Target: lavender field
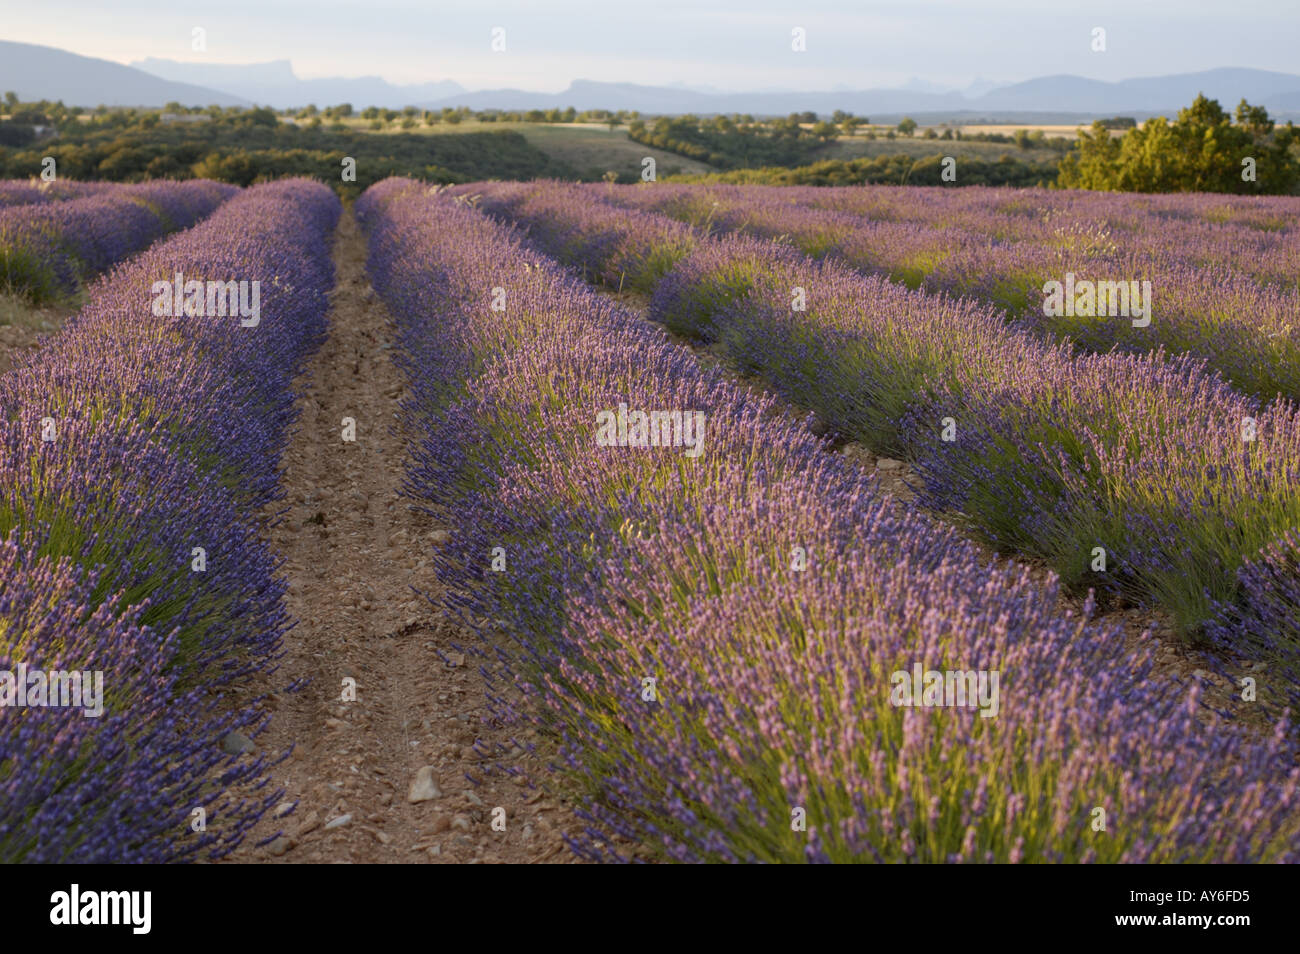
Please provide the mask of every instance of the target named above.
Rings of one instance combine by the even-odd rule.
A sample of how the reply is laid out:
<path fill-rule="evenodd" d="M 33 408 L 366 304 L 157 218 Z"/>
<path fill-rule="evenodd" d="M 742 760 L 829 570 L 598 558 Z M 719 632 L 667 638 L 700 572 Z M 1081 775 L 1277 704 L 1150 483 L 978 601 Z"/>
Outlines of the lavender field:
<path fill-rule="evenodd" d="M 13 298 L 73 302 L 74 315 L 0 377 L 0 857 L 11 862 L 561 860 L 592 862 L 1275 863 L 1300 857 L 1300 409 L 1297 199 L 1123 196 L 1045 191 L 482 182 L 448 188 L 389 177 L 345 209 L 326 185 L 298 178 L 240 188 L 202 180 L 84 188 L 0 183 L 0 283 Z"/>
<path fill-rule="evenodd" d="M 525 712 L 501 696 L 501 718 L 533 718 L 560 736 L 565 767 L 586 794 L 574 850 L 593 860 L 653 856 L 686 861 L 1295 861 L 1295 749 L 1285 718 L 1272 729 L 1237 724 L 1153 667 L 1148 650 L 1129 651 L 1113 622 L 1060 613 L 1055 577 L 1037 583 L 1023 566 L 996 563 L 942 521 L 883 499 L 878 485 L 768 398 L 758 398 L 561 265 L 575 265 L 605 285 L 651 292 L 646 316 L 720 348 L 797 407 L 816 409 L 836 428 L 917 462 L 928 510 L 958 513 L 1028 557 L 1045 557 L 1049 544 L 1110 545 L 1116 565 L 1092 585 L 1133 600 L 1183 597 L 1170 562 L 1247 565 L 1235 589 L 1225 580 L 1215 612 L 1239 595 L 1246 614 L 1296 611 L 1249 601 L 1270 587 L 1250 574 L 1287 560 L 1285 543 L 1265 553 L 1159 551 L 1158 520 L 1202 520 L 1210 540 L 1232 519 L 1268 539 L 1287 523 L 1283 467 L 1265 455 L 1294 443 L 1289 404 L 1263 410 L 1189 358 L 1074 355 L 979 304 L 911 290 L 749 238 L 718 240 L 658 216 L 627 214 L 598 189 L 514 184 L 464 187 L 446 195 L 400 179 L 375 186 L 359 203 L 377 289 L 398 317 L 404 360 L 421 377 L 404 409 L 420 438 L 409 489 L 466 531 L 437 558 L 457 611 L 483 635 L 482 666 L 491 685 L 518 687 Z M 622 446 L 593 446 L 592 420 L 609 408 L 695 408 L 709 424 L 703 453 L 637 438 L 632 423 Z M 998 702 L 900 701 L 898 677 L 917 669 L 998 674 Z M 1224 664 L 1266 658 L 1285 675 L 1297 646 L 1274 629 L 1219 623 Z M 1262 419 L 1257 455 L 1228 443 L 1246 412 Z M 1179 477 L 1202 493 L 1176 510 Z M 942 441 L 943 414 L 971 436 Z M 792 286 L 808 289 L 808 309 L 789 308 Z M 1282 704 L 1295 687 L 1279 678 L 1271 698 Z M 1265 511 L 1257 496 L 1267 483 L 1280 499 Z M 1202 448 L 1176 430 L 1196 425 Z M 1101 809 L 1107 836 L 1089 826 Z M 1218 481 L 1198 468 L 1213 459 Z"/>

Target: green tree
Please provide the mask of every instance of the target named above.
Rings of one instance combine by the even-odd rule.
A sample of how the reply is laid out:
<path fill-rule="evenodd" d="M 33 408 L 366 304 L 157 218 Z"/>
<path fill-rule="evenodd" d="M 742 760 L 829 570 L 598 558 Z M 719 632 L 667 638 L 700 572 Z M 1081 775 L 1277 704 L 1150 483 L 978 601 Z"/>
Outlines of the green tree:
<path fill-rule="evenodd" d="M 917 122 L 910 117 L 906 117 L 897 125 L 897 130 L 905 136 L 911 137 L 917 128 Z"/>
<path fill-rule="evenodd" d="M 1238 105 L 1235 112 L 1236 123 L 1255 139 L 1259 140 L 1269 135 L 1274 130 L 1274 123 L 1269 117 L 1266 109 L 1261 106 L 1251 107 L 1243 97 Z"/>
<path fill-rule="evenodd" d="M 1077 147 L 1062 158 L 1058 182 L 1062 187 L 1145 192 L 1176 192 L 1195 191 L 1258 194 L 1292 193 L 1300 183 L 1300 163 L 1288 152 L 1293 138 L 1289 130 L 1276 130 L 1264 107 L 1251 107 L 1244 99 L 1236 109 L 1236 125 L 1216 100 L 1199 95 L 1190 107 L 1180 110 L 1173 123 L 1159 116 L 1125 132 L 1121 139 L 1112 137 L 1105 121 L 1094 122 L 1091 133 L 1080 130 Z"/>
<path fill-rule="evenodd" d="M 837 126 L 829 122 L 821 121 L 814 124 L 812 131 L 813 135 L 828 143 L 835 139 L 838 134 Z"/>

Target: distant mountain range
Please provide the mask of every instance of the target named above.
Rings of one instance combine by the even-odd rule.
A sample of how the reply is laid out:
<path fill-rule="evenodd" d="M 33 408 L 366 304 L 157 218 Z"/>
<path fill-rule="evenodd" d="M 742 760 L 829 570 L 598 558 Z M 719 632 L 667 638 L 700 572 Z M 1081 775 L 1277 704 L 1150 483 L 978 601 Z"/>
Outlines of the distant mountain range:
<path fill-rule="evenodd" d="M 578 80 L 556 93 L 508 89 L 468 91 L 452 80 L 403 86 L 376 77 L 300 80 L 287 60 L 245 65 L 190 63 L 151 58 L 126 66 L 38 45 L 0 41 L 0 92 L 12 90 L 23 99 L 62 100 L 69 105 L 160 106 L 173 100 L 186 105 L 269 105 L 278 108 L 349 103 L 358 109 L 370 106 L 431 109 L 464 106 L 476 109 L 629 109 L 647 114 L 724 113 L 775 115 L 812 111 L 825 116 L 838 109 L 886 122 L 908 114 L 923 122 L 977 118 L 1013 122 L 1076 122 L 1092 117 L 1172 115 L 1203 92 L 1230 109 L 1243 97 L 1279 118 L 1300 118 L 1300 75 L 1236 68 L 1107 82 L 1060 74 L 997 87 L 981 79 L 963 91 L 947 90 L 915 77 L 902 89 L 728 92 L 688 87 L 680 83 L 663 87 Z"/>
<path fill-rule="evenodd" d="M 418 102 L 451 97 L 466 92 L 461 85 L 451 80 L 413 85 L 393 85 L 379 77 L 300 79 L 294 73 L 289 60 L 279 60 L 260 64 L 240 65 L 193 63 L 149 58 L 129 64 L 134 68 L 167 80 L 186 82 L 224 91 L 259 104 L 281 109 L 299 107 L 314 103 L 320 106 L 350 103 L 359 109 L 369 106 L 398 109 Z"/>
<path fill-rule="evenodd" d="M 1255 105 L 1265 105 L 1274 116 L 1300 113 L 1300 76 L 1250 69 L 1225 68 L 1196 73 L 1106 82 L 1065 75 L 1045 77 L 990 89 L 977 95 L 955 91 L 939 93 L 914 89 L 881 89 L 817 92 L 725 93 L 578 80 L 561 92 L 550 94 L 510 89 L 469 92 L 418 103 L 421 108 L 432 109 L 462 105 L 477 109 L 619 108 L 670 114 L 750 113 L 756 115 L 781 115 L 809 110 L 825 116 L 838 109 L 883 120 L 909 115 L 932 122 L 946 116 L 1049 122 L 1053 116 L 1067 122 L 1090 116 L 1128 115 L 1137 118 L 1173 114 L 1203 92 L 1231 110 L 1243 96 Z"/>
<path fill-rule="evenodd" d="M 46 46 L 0 40 L 0 92 L 14 91 L 23 101 L 44 99 L 82 106 L 160 106 L 173 101 L 188 105 L 246 106 L 252 104 L 238 96 L 185 82 L 169 81 L 148 73 L 102 59 L 82 56 Z"/>

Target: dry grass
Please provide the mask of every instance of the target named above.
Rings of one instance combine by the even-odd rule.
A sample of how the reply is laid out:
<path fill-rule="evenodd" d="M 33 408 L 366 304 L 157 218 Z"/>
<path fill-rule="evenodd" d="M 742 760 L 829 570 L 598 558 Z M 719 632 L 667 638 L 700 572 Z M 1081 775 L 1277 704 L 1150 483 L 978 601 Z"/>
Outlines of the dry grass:
<path fill-rule="evenodd" d="M 38 306 L 33 305 L 23 297 L 8 293 L 0 293 L 0 373 L 9 370 L 19 356 L 37 346 L 42 336 L 57 331 L 80 304 L 80 298 Z"/>

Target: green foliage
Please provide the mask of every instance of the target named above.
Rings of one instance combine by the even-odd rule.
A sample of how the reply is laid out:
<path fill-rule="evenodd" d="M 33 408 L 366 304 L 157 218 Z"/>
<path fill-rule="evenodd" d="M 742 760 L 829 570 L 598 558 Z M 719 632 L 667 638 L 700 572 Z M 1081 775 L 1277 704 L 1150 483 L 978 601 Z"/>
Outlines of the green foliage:
<path fill-rule="evenodd" d="M 1243 99 L 1237 108 L 1235 120 L 1215 101 L 1201 95 L 1171 123 L 1164 117 L 1152 118 L 1140 127 L 1132 127 L 1121 137 L 1112 137 L 1105 121 L 1094 122 L 1090 132 L 1081 130 L 1077 149 L 1066 155 L 1060 163 L 1059 187 L 1112 191 L 1157 192 L 1183 192 L 1196 191 L 1245 194 L 1295 194 L 1300 188 L 1300 166 L 1292 145 L 1297 141 L 1292 125 L 1276 130 L 1264 107 L 1252 107 Z M 1253 180 L 1246 172 L 1253 165 Z"/>
<path fill-rule="evenodd" d="M 21 147 L 30 144 L 35 138 L 35 129 L 31 126 L 10 121 L 6 122 L 0 120 L 0 147 Z"/>
<path fill-rule="evenodd" d="M 833 125 L 822 123 L 813 132 L 803 128 L 804 115 L 793 114 L 788 118 L 761 125 L 754 123 L 740 123 L 723 115 L 706 120 L 691 115 L 659 118 L 651 128 L 639 119 L 629 124 L 629 137 L 634 141 L 695 159 L 723 169 L 745 169 L 776 165 L 789 166 L 807 162 L 835 133 Z"/>
<path fill-rule="evenodd" d="M 0 239 L 0 291 L 8 295 L 15 295 L 32 304 L 41 304 L 59 299 L 64 292 L 52 266 L 40 252 L 24 245 Z"/>
<path fill-rule="evenodd" d="M 431 170 L 438 182 L 461 182 L 488 179 L 574 178 L 577 174 L 566 163 L 551 158 L 514 131 L 470 132 L 449 137 L 409 134 L 375 135 L 334 123 L 326 127 L 317 117 L 301 126 L 283 121 L 270 109 L 233 109 L 179 110 L 177 115 L 194 121 L 162 121 L 160 113 L 131 110 L 106 111 L 82 123 L 49 103 L 31 105 L 59 121 L 59 138 L 26 148 L 5 148 L 0 139 L 0 178 L 24 178 L 40 170 L 43 155 L 55 157 L 60 174 L 75 179 L 131 182 L 154 178 L 209 178 L 241 185 L 287 176 L 309 176 L 332 184 L 341 194 L 352 196 L 391 174 L 428 178 Z M 356 159 L 357 182 L 341 182 L 342 158 Z M 326 118 L 350 116 L 353 107 L 346 104 L 321 111 Z M 442 121 L 457 121 L 469 112 L 445 111 Z M 386 114 L 381 110 L 365 110 L 379 123 Z M 393 114 L 414 124 L 414 117 Z"/>
<path fill-rule="evenodd" d="M 966 158 L 959 160 L 957 182 L 944 182 L 941 177 L 943 156 L 937 154 L 918 159 L 900 154 L 848 160 L 825 160 L 794 168 L 771 167 L 756 169 L 743 169 L 707 175 L 688 175 L 669 177 L 670 181 L 745 184 L 837 186 L 872 184 L 964 186 L 968 184 L 1023 187 L 1046 185 L 1056 180 L 1056 169 L 1053 165 L 1032 163 L 1009 156 L 993 161 Z"/>

